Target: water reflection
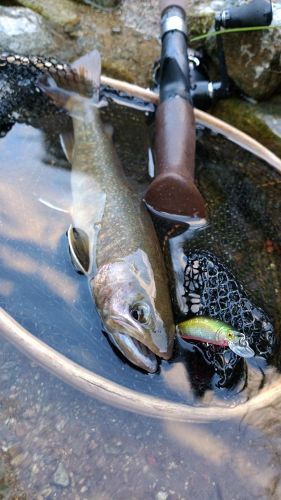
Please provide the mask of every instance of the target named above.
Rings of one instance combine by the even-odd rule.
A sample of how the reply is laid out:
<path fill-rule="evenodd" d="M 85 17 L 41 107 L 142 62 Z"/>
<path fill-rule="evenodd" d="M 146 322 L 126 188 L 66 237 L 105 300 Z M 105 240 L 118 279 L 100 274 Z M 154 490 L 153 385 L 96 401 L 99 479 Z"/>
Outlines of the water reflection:
<path fill-rule="evenodd" d="M 105 499 L 144 498 L 162 500 L 186 498 L 280 498 L 280 402 L 248 415 L 240 421 L 221 422 L 200 426 L 156 421 L 116 409 L 87 398 L 46 373 L 3 341 L 0 361 L 0 437 L 1 441 L 0 486 L 7 483 L 9 494 L 25 494 L 31 498 L 90 498 Z M 69 259 L 65 234 L 70 221 L 68 213 L 54 211 L 37 200 L 42 198 L 65 209 L 71 202 L 68 170 L 55 168 L 45 161 L 47 153 L 40 133 L 30 128 L 17 125 L 0 144 L 1 165 L 0 174 L 1 187 L 0 228 L 1 304 L 22 324 L 48 343 L 84 366 L 138 391 L 192 404 L 209 405 L 213 403 L 230 406 L 251 398 L 267 383 L 279 378 L 278 373 L 258 359 L 249 364 L 246 375 L 239 369 L 232 390 L 223 389 L 214 393 L 214 374 L 211 366 L 205 363 L 199 351 L 189 346 L 179 349 L 172 363 L 163 362 L 160 375 L 146 375 L 134 370 L 115 355 L 101 332 L 101 326 L 89 295 L 85 279 L 74 272 Z M 68 485 L 57 484 L 55 474 L 61 463 L 68 478 Z M 1 483 L 1 469 L 6 477 Z"/>

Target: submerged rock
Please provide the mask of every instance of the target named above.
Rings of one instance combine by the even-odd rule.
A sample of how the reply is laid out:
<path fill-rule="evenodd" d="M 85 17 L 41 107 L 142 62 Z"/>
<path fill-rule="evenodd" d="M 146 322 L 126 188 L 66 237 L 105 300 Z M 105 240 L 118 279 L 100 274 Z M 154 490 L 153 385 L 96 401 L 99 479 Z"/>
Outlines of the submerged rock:
<path fill-rule="evenodd" d="M 267 147 L 277 155 L 281 157 L 281 99 L 279 95 L 270 100 L 259 103 L 250 103 L 237 98 L 222 100 L 216 103 L 211 112 L 216 116 L 245 132 L 260 142 Z"/>
<path fill-rule="evenodd" d="M 68 486 L 70 482 L 68 474 L 62 463 L 59 463 L 59 464 L 53 476 L 53 482 L 57 485 L 62 487 L 66 487 Z"/>

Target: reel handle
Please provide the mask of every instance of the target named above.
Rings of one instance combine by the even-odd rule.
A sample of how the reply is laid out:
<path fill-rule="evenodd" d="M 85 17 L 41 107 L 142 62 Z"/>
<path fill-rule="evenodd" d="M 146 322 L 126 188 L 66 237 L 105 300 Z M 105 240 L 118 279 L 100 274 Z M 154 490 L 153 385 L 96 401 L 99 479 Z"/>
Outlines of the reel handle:
<path fill-rule="evenodd" d="M 271 24 L 272 20 L 272 8 L 271 1 L 265 0 L 252 0 L 251 2 L 235 7 L 223 10 L 219 17 L 220 19 L 220 25 L 226 28 L 251 27 L 258 26 L 266 26 Z"/>

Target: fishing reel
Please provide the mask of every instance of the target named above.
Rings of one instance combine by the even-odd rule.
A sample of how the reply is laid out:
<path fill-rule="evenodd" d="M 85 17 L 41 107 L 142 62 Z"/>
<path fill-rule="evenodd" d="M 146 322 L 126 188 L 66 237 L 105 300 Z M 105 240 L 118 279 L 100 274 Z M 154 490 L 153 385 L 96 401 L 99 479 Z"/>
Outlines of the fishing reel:
<path fill-rule="evenodd" d="M 271 0 L 252 0 L 251 2 L 226 9 L 216 15 L 215 20 L 215 31 L 219 32 L 222 28 L 226 29 L 235 28 L 266 26 L 271 25 L 273 14 Z M 228 77 L 223 44 L 223 39 L 220 35 L 216 37 L 217 52 L 221 79 L 221 82 L 215 82 L 221 85 L 217 87 L 217 97 L 227 97 L 230 92 L 230 82 Z"/>
<path fill-rule="evenodd" d="M 154 85 L 158 87 L 161 79 L 161 92 L 165 93 L 165 86 L 170 93 L 170 89 L 177 86 L 181 89 L 189 83 L 190 87 L 189 92 L 194 106 L 200 109 L 205 110 L 209 108 L 214 100 L 223 97 L 227 97 L 230 93 L 230 82 L 228 77 L 223 45 L 223 40 L 221 35 L 216 37 L 217 54 L 219 63 L 220 81 L 213 82 L 209 80 L 208 73 L 203 57 L 202 53 L 188 48 L 188 68 L 184 70 L 178 47 L 173 47 L 166 42 L 168 48 L 165 53 L 165 42 L 171 32 L 176 30 L 181 31 L 187 36 L 186 27 L 182 27 L 181 17 L 176 21 L 177 14 L 176 11 L 169 17 L 174 21 L 162 19 L 162 47 L 164 43 L 164 49 L 161 60 L 156 63 L 153 74 Z M 251 2 L 225 9 L 215 16 L 215 29 L 218 33 L 221 29 L 261 26 L 267 26 L 271 24 L 273 15 L 272 9 L 271 0 L 252 0 Z M 166 71 L 168 66 L 171 71 Z M 169 61 L 168 65 L 165 60 Z"/>

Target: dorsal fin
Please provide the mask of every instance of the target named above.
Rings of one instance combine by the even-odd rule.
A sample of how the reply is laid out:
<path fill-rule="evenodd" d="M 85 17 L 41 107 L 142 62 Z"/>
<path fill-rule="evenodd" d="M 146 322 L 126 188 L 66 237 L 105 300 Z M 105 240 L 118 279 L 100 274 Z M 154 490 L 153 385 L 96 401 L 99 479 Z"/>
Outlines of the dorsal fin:
<path fill-rule="evenodd" d="M 93 97 L 98 103 L 99 97 L 100 78 L 101 72 L 101 60 L 99 52 L 95 49 L 89 53 L 84 55 L 77 60 L 72 64 L 72 68 L 75 70 L 79 77 L 79 80 L 83 81 L 87 81 L 91 83 L 93 90 Z"/>
<path fill-rule="evenodd" d="M 74 139 L 74 135 L 73 128 L 72 128 L 67 131 L 63 132 L 60 136 L 60 142 L 64 153 L 67 159 L 71 164 L 73 159 L 74 146 L 75 142 Z"/>
<path fill-rule="evenodd" d="M 37 83 L 39 88 L 52 99 L 54 103 L 58 106 L 66 108 L 68 111 L 72 111 L 73 105 L 73 100 L 78 101 L 77 100 L 89 99 L 94 106 L 100 107 L 106 103 L 103 101 L 99 103 L 99 94 L 101 67 L 101 61 L 99 52 L 95 50 L 80 58 L 72 64 L 73 71 L 53 73 L 52 77 L 44 75 L 38 79 Z"/>

